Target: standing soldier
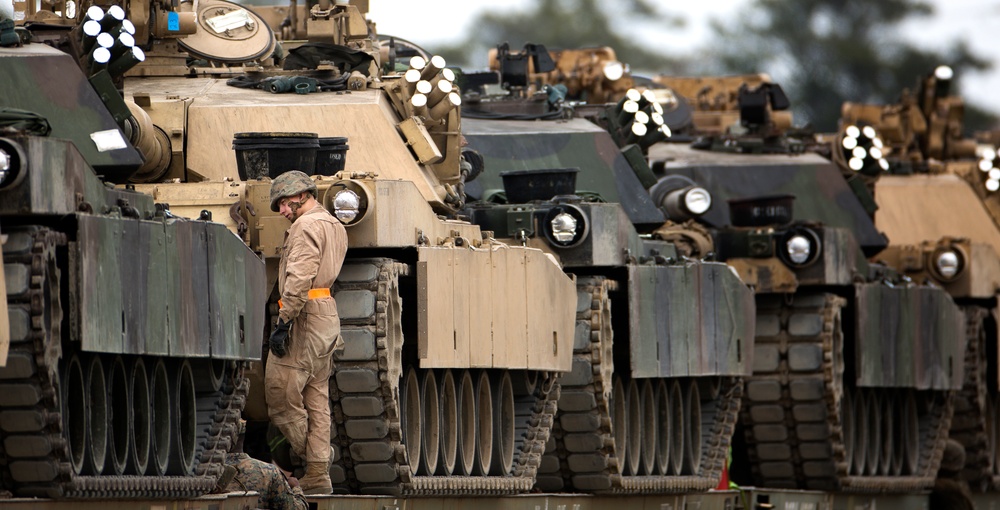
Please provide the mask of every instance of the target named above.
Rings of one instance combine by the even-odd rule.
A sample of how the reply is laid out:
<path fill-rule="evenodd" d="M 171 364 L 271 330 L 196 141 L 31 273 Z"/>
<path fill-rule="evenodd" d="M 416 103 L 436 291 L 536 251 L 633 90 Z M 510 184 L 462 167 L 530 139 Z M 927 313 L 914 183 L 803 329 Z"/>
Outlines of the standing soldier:
<path fill-rule="evenodd" d="M 329 380 L 332 368 L 332 353 L 340 332 L 340 323 L 336 305 L 330 291 L 342 267 L 347 249 L 346 229 L 316 199 L 317 187 L 310 177 L 299 171 L 288 171 L 273 180 L 270 195 L 270 210 L 280 213 L 292 222 L 285 235 L 278 275 L 279 305 L 279 320 L 269 339 L 271 355 L 265 371 L 265 390 L 270 419 L 288 440 L 293 451 L 306 461 L 306 472 L 299 482 L 305 494 L 328 494 L 333 491 L 329 474 L 331 423 L 329 404 Z"/>

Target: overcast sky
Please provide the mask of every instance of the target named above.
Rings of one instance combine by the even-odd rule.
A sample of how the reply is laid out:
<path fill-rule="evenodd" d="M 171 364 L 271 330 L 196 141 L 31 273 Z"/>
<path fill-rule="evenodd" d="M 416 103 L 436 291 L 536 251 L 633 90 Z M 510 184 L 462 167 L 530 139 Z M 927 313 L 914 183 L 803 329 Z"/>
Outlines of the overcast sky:
<path fill-rule="evenodd" d="M 918 45 L 933 49 L 942 49 L 961 36 L 966 39 L 975 53 L 992 61 L 994 70 L 962 77 L 963 97 L 1000 115 L 1000 45 L 996 42 L 1000 29 L 1000 0 L 926 0 L 935 7 L 935 15 L 925 20 L 907 23 L 903 28 L 904 34 Z M 435 43 L 458 41 L 466 31 L 474 29 L 472 22 L 477 14 L 487 10 L 498 11 L 523 9 L 530 4 L 530 0 L 467 0 L 460 2 L 447 1 L 371 0 L 369 18 L 377 23 L 379 33 L 395 35 L 425 46 L 431 46 Z M 682 29 L 647 32 L 642 35 L 656 41 L 658 47 L 675 48 L 678 55 L 684 48 L 702 44 L 711 34 L 707 21 L 713 17 L 722 19 L 735 15 L 749 0 L 700 0 L 696 2 L 683 2 L 675 0 L 652 0 L 661 11 L 685 17 L 688 25 Z"/>
<path fill-rule="evenodd" d="M 995 69 L 987 72 L 962 77 L 963 88 L 962 93 L 967 99 L 1000 114 L 1000 44 L 996 43 L 1000 28 L 1000 0 L 927 0 L 935 7 L 936 15 L 930 19 L 908 23 L 904 28 L 904 34 L 918 44 L 937 49 L 961 37 L 966 38 L 974 51 L 992 61 Z M 434 0 L 418 2 L 411 0 L 370 0 L 371 8 L 369 18 L 377 22 L 379 33 L 395 35 L 425 46 L 432 46 L 437 43 L 458 41 L 466 31 L 474 29 L 472 22 L 478 14 L 488 9 L 495 11 L 523 9 L 532 0 Z M 643 36 L 651 38 L 661 47 L 676 48 L 675 52 L 700 44 L 710 36 L 708 21 L 712 17 L 724 19 L 734 14 L 750 0 L 699 0 L 695 2 L 683 2 L 676 0 L 652 0 L 662 11 L 683 16 L 689 21 L 684 29 L 647 31 Z M 11 12 L 12 0 L 0 0 L 0 11 Z"/>

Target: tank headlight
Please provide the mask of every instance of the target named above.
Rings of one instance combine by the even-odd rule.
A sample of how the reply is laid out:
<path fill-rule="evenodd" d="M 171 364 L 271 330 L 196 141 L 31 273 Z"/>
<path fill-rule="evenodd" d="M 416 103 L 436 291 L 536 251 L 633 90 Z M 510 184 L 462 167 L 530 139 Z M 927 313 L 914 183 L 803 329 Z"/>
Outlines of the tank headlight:
<path fill-rule="evenodd" d="M 26 174 L 27 167 L 25 155 L 20 145 L 12 140 L 4 138 L 0 138 L 0 188 L 11 186 L 22 180 L 22 176 Z"/>
<path fill-rule="evenodd" d="M 558 242 L 567 243 L 573 240 L 576 235 L 577 229 L 577 221 L 572 215 L 564 212 L 558 214 L 551 220 L 550 224 L 553 236 Z"/>
<path fill-rule="evenodd" d="M 961 274 L 964 268 L 964 256 L 962 252 L 954 247 L 948 247 L 934 252 L 932 259 L 935 276 L 942 281 L 953 281 Z"/>
<path fill-rule="evenodd" d="M 794 264 L 803 264 L 808 260 L 811 254 L 811 246 L 809 240 L 801 235 L 793 235 L 786 243 L 786 247 L 789 258 Z"/>
<path fill-rule="evenodd" d="M 684 207 L 693 215 L 699 216 L 707 212 L 711 205 L 712 201 L 711 194 L 705 188 L 699 187 L 695 187 L 688 190 L 684 196 Z"/>
<path fill-rule="evenodd" d="M 357 193 L 349 189 L 345 189 L 337 192 L 334 197 L 333 202 L 334 214 L 342 223 L 347 224 L 351 223 L 359 214 L 360 210 L 360 198 Z"/>
<path fill-rule="evenodd" d="M 623 64 L 618 61 L 612 61 L 604 64 L 603 69 L 603 73 L 606 78 L 611 81 L 615 81 L 620 79 L 623 77 L 625 69 Z"/>
<path fill-rule="evenodd" d="M 587 238 L 589 231 L 589 223 L 587 215 L 581 208 L 572 204 L 559 204 L 548 211 L 542 219 L 542 229 L 546 238 L 553 247 L 560 248 L 571 248 L 579 245 Z"/>
<path fill-rule="evenodd" d="M 799 227 L 788 231 L 780 238 L 779 245 L 779 255 L 788 265 L 798 268 L 807 266 L 818 260 L 821 249 L 821 242 L 818 233 L 809 228 Z"/>
<path fill-rule="evenodd" d="M 7 180 L 12 174 L 11 169 L 12 167 L 10 154 L 9 154 L 0 147 L 0 186 L 5 185 Z"/>

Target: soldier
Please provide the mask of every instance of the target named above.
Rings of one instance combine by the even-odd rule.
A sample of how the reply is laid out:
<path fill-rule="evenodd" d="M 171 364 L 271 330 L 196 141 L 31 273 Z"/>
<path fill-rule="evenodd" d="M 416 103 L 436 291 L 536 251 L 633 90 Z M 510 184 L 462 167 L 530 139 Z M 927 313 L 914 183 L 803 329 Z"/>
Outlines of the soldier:
<path fill-rule="evenodd" d="M 328 467 L 331 456 L 330 437 L 329 380 L 332 368 L 332 353 L 340 332 L 340 323 L 336 304 L 330 292 L 343 264 L 347 248 L 346 230 L 317 200 L 315 183 L 302 171 L 288 171 L 273 180 L 270 195 L 270 210 L 280 213 L 292 222 L 285 235 L 278 275 L 279 305 L 279 320 L 268 341 L 272 355 L 268 361 L 265 373 L 265 390 L 270 419 L 288 440 L 294 453 L 306 461 L 306 469 L 300 483 L 305 494 L 328 494 L 333 491 Z"/>
<path fill-rule="evenodd" d="M 243 452 L 243 443 L 245 435 L 245 421 L 241 419 L 234 435 L 233 445 L 226 459 L 227 469 L 235 469 L 232 477 L 218 492 L 255 491 L 259 493 L 257 508 L 272 510 L 308 510 L 308 504 L 297 480 L 290 476 L 286 478 L 283 472 L 276 466 L 253 458 Z"/>

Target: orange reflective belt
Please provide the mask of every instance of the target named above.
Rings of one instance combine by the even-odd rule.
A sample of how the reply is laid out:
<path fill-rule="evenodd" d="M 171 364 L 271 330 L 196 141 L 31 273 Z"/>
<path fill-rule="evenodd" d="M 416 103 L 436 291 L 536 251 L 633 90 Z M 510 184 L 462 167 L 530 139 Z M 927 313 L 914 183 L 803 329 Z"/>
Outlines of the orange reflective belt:
<path fill-rule="evenodd" d="M 330 288 L 316 288 L 308 290 L 308 299 L 310 300 L 322 298 L 327 297 L 331 297 Z M 279 309 L 283 307 L 282 301 L 278 299 Z"/>

